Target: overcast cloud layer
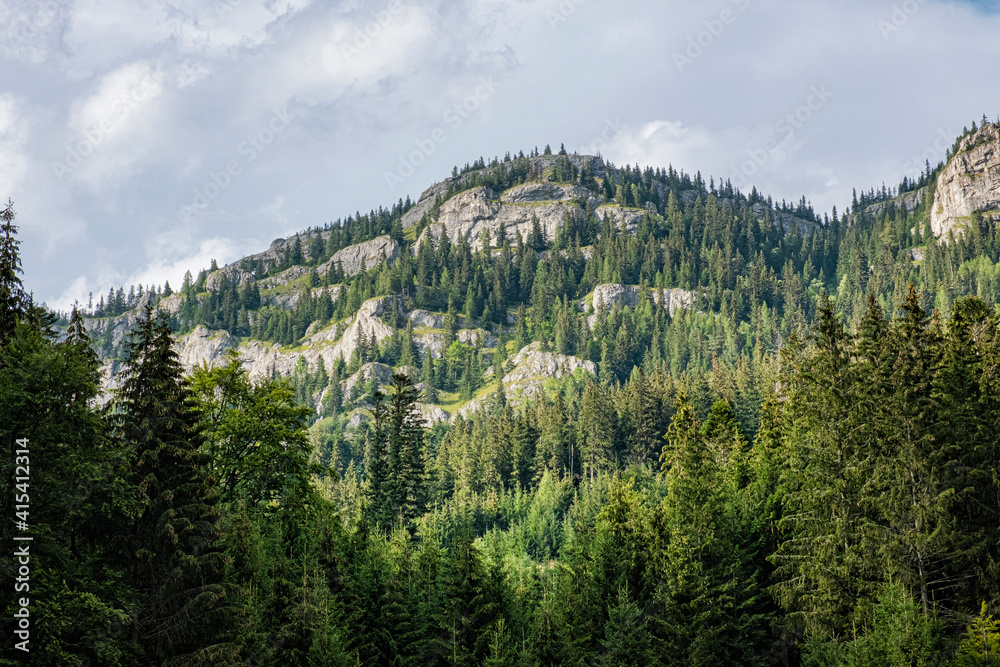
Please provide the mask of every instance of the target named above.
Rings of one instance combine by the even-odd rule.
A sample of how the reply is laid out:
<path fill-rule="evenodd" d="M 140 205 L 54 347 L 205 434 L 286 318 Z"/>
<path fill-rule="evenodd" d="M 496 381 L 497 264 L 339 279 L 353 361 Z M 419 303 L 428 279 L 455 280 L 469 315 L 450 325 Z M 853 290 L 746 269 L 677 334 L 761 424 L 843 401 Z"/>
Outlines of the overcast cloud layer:
<path fill-rule="evenodd" d="M 111 285 L 179 283 L 183 274 L 263 250 L 275 238 L 412 196 L 468 161 L 563 142 L 569 151 L 598 152 L 615 163 L 678 167 L 793 201 L 804 194 L 820 212 L 849 205 L 852 189 L 893 185 L 939 160 L 965 124 L 1000 113 L 1000 21 L 995 2 L 920 0 L 713 0 L 705 3 L 656 0 L 357 0 L 348 2 L 272 1 L 1 0 L 0 5 L 0 196 L 13 198 L 21 231 L 25 282 L 38 299 L 60 309 L 106 292 Z"/>

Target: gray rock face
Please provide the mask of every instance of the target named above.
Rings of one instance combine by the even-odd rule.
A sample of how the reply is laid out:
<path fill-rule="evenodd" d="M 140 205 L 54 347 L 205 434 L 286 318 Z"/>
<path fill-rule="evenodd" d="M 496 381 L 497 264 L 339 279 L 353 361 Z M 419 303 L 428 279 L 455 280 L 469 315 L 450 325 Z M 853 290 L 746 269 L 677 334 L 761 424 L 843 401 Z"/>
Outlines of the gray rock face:
<path fill-rule="evenodd" d="M 339 355 L 348 361 L 363 336 L 369 342 L 373 336 L 377 343 L 392 335 L 392 328 L 381 318 L 389 314 L 391 308 L 401 308 L 395 297 L 381 297 L 365 301 L 340 338 L 336 339 L 337 326 L 330 326 L 305 339 L 303 343 L 307 348 L 307 353 L 317 349 L 322 350 L 328 368 Z"/>
<path fill-rule="evenodd" d="M 995 219 L 1000 219 L 1000 124 L 989 124 L 961 139 L 958 150 L 952 157 L 938 178 L 930 219 L 932 230 L 935 236 L 943 236 L 953 229 L 960 233 L 962 224 L 975 212 L 981 211 Z"/>
<path fill-rule="evenodd" d="M 449 185 L 455 180 L 450 178 L 433 185 L 422 193 L 415 205 L 402 216 L 401 222 L 404 229 L 419 223 L 421 219 L 431 211 L 439 196 L 443 200 L 446 196 Z"/>
<path fill-rule="evenodd" d="M 323 230 L 314 232 L 294 235 L 287 238 L 273 240 L 267 251 L 249 256 L 235 263 L 228 265 L 223 268 L 238 267 L 242 261 L 247 260 L 260 261 L 265 269 L 280 263 L 287 253 L 293 249 L 296 239 L 300 242 L 304 259 L 310 259 L 309 255 L 311 242 L 318 237 L 326 241 L 332 235 L 332 230 Z"/>
<path fill-rule="evenodd" d="M 262 294 L 262 303 L 266 305 L 272 305 L 281 308 L 290 309 L 294 308 L 303 294 L 302 290 L 296 290 L 296 291 L 284 294 Z M 317 287 L 312 289 L 312 297 L 316 299 L 322 296 L 324 292 L 329 294 L 332 301 L 336 301 L 342 289 L 342 285 L 332 285 L 327 288 Z"/>
<path fill-rule="evenodd" d="M 414 343 L 416 344 L 422 360 L 425 354 L 430 353 L 433 359 L 440 359 L 444 353 L 444 343 L 446 338 L 444 333 L 428 333 L 414 336 Z"/>
<path fill-rule="evenodd" d="M 442 201 L 446 198 L 448 189 L 452 185 L 460 187 L 469 182 L 473 174 L 470 172 L 456 177 L 448 178 L 431 186 L 422 193 L 417 202 L 402 218 L 402 224 L 404 228 L 415 225 L 426 215 L 432 211 L 436 200 L 440 197 Z M 605 176 L 606 171 L 603 159 L 593 156 L 571 155 L 567 157 L 572 165 L 581 171 L 585 166 L 589 167 L 593 176 L 600 178 Z M 529 159 L 529 180 L 536 181 L 541 180 L 546 170 L 554 168 L 559 156 L 554 155 L 548 156 L 536 156 Z M 522 201 L 541 201 L 536 199 Z M 558 200 L 563 197 L 553 197 Z"/>
<path fill-rule="evenodd" d="M 350 277 L 375 266 L 384 258 L 391 262 L 399 255 L 400 245 L 388 235 L 383 235 L 369 241 L 351 245 L 337 252 L 328 260 L 317 268 L 318 273 L 322 276 L 333 266 L 340 262 L 346 276 Z"/>
<path fill-rule="evenodd" d="M 341 386 L 344 398 L 344 404 L 348 403 L 352 392 L 356 386 L 374 380 L 379 388 L 391 384 L 393 372 L 392 367 L 379 363 L 368 363 L 361 366 L 358 371 L 343 381 L 342 380 Z"/>
<path fill-rule="evenodd" d="M 596 194 L 585 188 L 577 186 L 565 186 L 552 183 L 541 183 L 529 182 L 515 186 L 503 193 L 500 197 L 500 202 L 512 204 L 554 201 L 581 201 L 590 202 L 594 209 L 600 204 L 600 200 Z"/>
<path fill-rule="evenodd" d="M 510 361 L 514 367 L 503 379 L 504 384 L 508 389 L 519 386 L 524 387 L 528 383 L 538 378 L 559 378 L 571 374 L 577 369 L 581 369 L 596 376 L 597 368 L 593 362 L 572 356 L 542 351 L 540 342 L 536 341 L 522 348 Z"/>
<path fill-rule="evenodd" d="M 542 351 L 540 342 L 536 341 L 523 348 L 508 361 L 514 366 L 503 378 L 504 393 L 509 403 L 517 404 L 542 393 L 547 380 L 551 378 L 558 379 L 572 374 L 579 369 L 596 376 L 597 368 L 593 362 L 572 356 Z M 493 398 L 491 394 L 473 400 L 456 414 L 466 417 L 479 409 Z"/>
<path fill-rule="evenodd" d="M 228 265 L 218 270 L 213 272 L 207 276 L 205 286 L 209 291 L 220 289 L 224 277 L 238 285 L 242 285 L 253 282 L 254 278 L 253 274 L 242 270 L 234 265 Z"/>
<path fill-rule="evenodd" d="M 492 333 L 481 328 L 475 329 L 464 329 L 456 332 L 456 339 L 460 342 L 474 347 L 478 341 L 483 348 L 491 348 L 496 346 L 497 342 L 497 338 Z"/>
<path fill-rule="evenodd" d="M 264 290 L 270 289 L 291 283 L 305 275 L 308 275 L 312 269 L 305 266 L 293 266 L 276 275 L 265 278 L 257 282 L 259 289 Z"/>
<path fill-rule="evenodd" d="M 484 230 L 488 231 L 494 246 L 504 235 L 513 242 L 518 232 L 526 239 L 532 231 L 533 218 L 537 218 L 542 232 L 548 242 L 553 241 L 565 215 L 582 215 L 579 206 L 565 202 L 550 202 L 523 204 L 506 204 L 496 200 L 494 191 L 484 187 L 479 187 L 464 192 L 447 201 L 441 206 L 437 223 L 426 228 L 414 248 L 415 254 L 425 237 L 436 243 L 443 229 L 452 243 L 465 236 L 474 250 L 482 247 L 480 236 Z"/>
<path fill-rule="evenodd" d="M 592 304 L 595 314 L 590 317 L 588 321 L 591 327 L 596 321 L 596 311 L 603 309 L 610 309 L 617 305 L 627 306 L 633 308 L 639 303 L 640 287 L 612 283 L 599 285 L 594 288 Z M 687 290 L 672 288 L 674 289 L 650 290 L 650 296 L 653 302 L 667 309 L 672 318 L 680 309 L 689 308 L 693 302 L 693 293 Z M 586 310 L 586 301 L 580 301 L 580 310 Z"/>
<path fill-rule="evenodd" d="M 595 212 L 598 218 L 603 221 L 606 227 L 620 231 L 624 221 L 625 229 L 630 233 L 635 233 L 638 226 L 639 221 L 647 214 L 646 210 L 631 208 L 624 208 L 614 204 L 606 204 L 598 207 Z"/>
<path fill-rule="evenodd" d="M 225 331 L 211 331 L 200 324 L 192 331 L 178 340 L 176 347 L 180 362 L 186 372 L 191 372 L 194 368 L 203 363 L 211 367 L 220 363 L 228 352 L 233 346 L 230 334 Z"/>
<path fill-rule="evenodd" d="M 444 327 L 444 316 L 439 314 L 432 313 L 425 310 L 416 309 L 407 313 L 407 319 L 413 322 L 414 328 L 424 328 L 439 329 Z"/>
<path fill-rule="evenodd" d="M 919 205 L 923 203 L 927 193 L 927 188 L 926 187 L 913 191 L 904 193 L 888 201 L 880 202 L 867 206 L 864 210 L 865 213 L 875 217 L 879 216 L 890 204 L 894 204 L 897 208 L 897 210 L 902 209 L 908 214 L 912 213 Z"/>
<path fill-rule="evenodd" d="M 144 311 L 150 297 L 144 294 L 135 308 L 126 312 L 119 316 L 102 318 L 86 319 L 84 325 L 91 340 L 103 339 L 109 332 L 113 346 L 118 350 L 124 343 L 128 332 L 132 330 Z M 160 301 L 158 309 L 170 313 L 175 313 L 180 307 L 181 295 L 175 294 Z"/>
<path fill-rule="evenodd" d="M 427 426 L 431 426 L 437 423 L 449 421 L 450 417 L 449 413 L 437 406 L 420 403 L 418 404 L 418 408 Z"/>
<path fill-rule="evenodd" d="M 383 297 L 365 302 L 347 326 L 340 338 L 336 338 L 337 325 L 325 328 L 305 338 L 301 350 L 286 351 L 276 344 L 253 340 L 244 342 L 235 347 L 252 381 L 268 377 L 273 373 L 279 376 L 291 376 L 299 357 L 303 357 L 311 368 L 315 369 L 321 357 L 329 370 L 338 358 L 349 360 L 362 336 L 369 341 L 373 333 L 376 341 L 380 342 L 392 333 L 392 328 L 381 319 L 395 304 L 393 297 Z M 199 364 L 204 363 L 210 367 L 223 363 L 228 350 L 234 347 L 234 342 L 226 331 L 210 331 L 204 327 L 200 326 L 178 339 L 177 348 L 183 368 L 189 373 Z"/>

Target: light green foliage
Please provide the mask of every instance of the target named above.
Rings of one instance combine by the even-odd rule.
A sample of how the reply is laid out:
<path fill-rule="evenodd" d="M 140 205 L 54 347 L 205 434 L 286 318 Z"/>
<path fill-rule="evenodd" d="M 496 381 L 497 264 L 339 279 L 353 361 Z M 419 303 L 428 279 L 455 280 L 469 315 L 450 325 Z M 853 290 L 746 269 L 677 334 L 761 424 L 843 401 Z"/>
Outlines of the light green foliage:
<path fill-rule="evenodd" d="M 195 369 L 191 382 L 199 410 L 204 416 L 204 428 L 207 438 L 204 449 L 210 458 L 210 470 L 215 477 L 222 499 L 226 501 L 246 500 L 251 506 L 281 499 L 291 487 L 307 485 L 311 469 L 308 462 L 310 446 L 305 426 L 310 410 L 296 402 L 294 394 L 286 381 L 267 379 L 255 384 L 251 382 L 236 353 L 231 351 L 227 364 L 210 369 L 203 366 Z"/>
<path fill-rule="evenodd" d="M 994 667 L 1000 664 L 1000 622 L 987 612 L 987 605 L 983 601 L 979 615 L 970 622 L 966 631 L 960 642 L 954 662 L 955 667 Z"/>

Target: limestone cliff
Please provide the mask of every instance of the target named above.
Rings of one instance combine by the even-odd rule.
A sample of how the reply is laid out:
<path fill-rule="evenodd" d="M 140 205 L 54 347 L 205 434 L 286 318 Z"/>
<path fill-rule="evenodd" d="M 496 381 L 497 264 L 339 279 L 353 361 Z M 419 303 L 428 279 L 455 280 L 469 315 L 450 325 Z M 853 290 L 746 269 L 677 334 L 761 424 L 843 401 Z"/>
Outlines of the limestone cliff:
<path fill-rule="evenodd" d="M 598 367 L 593 362 L 572 356 L 543 351 L 541 342 L 536 341 L 524 347 L 507 362 L 514 367 L 502 379 L 506 400 L 515 405 L 542 393 L 548 379 L 559 379 L 568 375 L 572 375 L 578 370 L 596 376 Z M 486 395 L 471 402 L 457 413 L 466 417 L 481 408 L 484 404 L 492 399 L 492 395 Z"/>
<path fill-rule="evenodd" d="M 416 203 L 402 218 L 402 224 L 405 229 L 416 224 L 426 215 L 432 212 L 435 204 L 446 199 L 449 188 L 465 189 L 474 174 L 470 172 L 448 178 L 427 188 L 421 195 Z M 540 181 L 548 169 L 552 169 L 560 156 L 552 155 L 542 155 L 529 158 L 528 176 L 530 181 Z M 589 156 L 572 155 L 566 156 L 570 163 L 580 171 L 586 166 L 594 177 L 600 178 L 606 175 L 605 165 L 601 157 Z M 520 203 L 531 201 L 544 201 L 541 199 L 521 199 Z M 548 196 L 543 200 L 561 199 L 561 196 Z M 512 200 L 519 197 L 524 197 L 524 194 L 511 194 Z M 489 173 L 492 168 L 487 168 L 484 172 Z M 544 196 L 535 194 L 526 196 Z M 516 186 L 512 191 L 523 186 Z"/>
<path fill-rule="evenodd" d="M 326 262 L 317 268 L 317 272 L 321 275 L 325 274 L 330 267 L 340 263 L 342 269 L 347 277 L 351 277 L 365 270 L 372 268 L 384 259 L 391 262 L 399 255 L 400 245 L 388 235 L 383 235 L 371 240 L 349 246 L 337 252 Z"/>
<path fill-rule="evenodd" d="M 610 309 L 617 305 L 627 306 L 633 308 L 639 303 L 640 293 L 640 287 L 610 283 L 596 286 L 593 293 L 590 305 L 595 314 L 591 315 L 588 321 L 591 327 L 596 323 L 596 311 L 603 309 Z M 650 297 L 653 302 L 668 310 L 672 318 L 679 310 L 691 307 L 695 295 L 687 290 L 674 288 L 672 289 L 650 289 Z M 589 307 L 586 299 L 579 303 L 580 309 L 586 311 Z"/>
<path fill-rule="evenodd" d="M 960 234 L 962 226 L 974 212 L 982 212 L 991 218 L 1000 220 L 1000 124 L 988 124 L 960 139 L 957 150 L 938 177 L 930 220 L 933 233 L 937 236 L 946 236 L 950 230 Z"/>

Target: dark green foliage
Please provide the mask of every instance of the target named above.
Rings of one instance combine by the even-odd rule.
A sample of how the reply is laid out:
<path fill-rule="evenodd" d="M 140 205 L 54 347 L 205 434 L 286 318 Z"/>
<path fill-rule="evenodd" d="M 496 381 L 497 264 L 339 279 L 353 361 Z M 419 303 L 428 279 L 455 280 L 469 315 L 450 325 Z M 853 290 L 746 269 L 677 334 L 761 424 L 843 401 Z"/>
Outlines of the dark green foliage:
<path fill-rule="evenodd" d="M 0 351 L 5 436 L 30 431 L 51 466 L 39 473 L 39 554 L 54 567 L 38 572 L 38 654 L 50 663 L 316 665 L 601 665 L 992 664 L 1000 561 L 999 430 L 997 230 L 984 216 L 972 216 L 964 235 L 941 245 L 927 238 L 928 201 L 907 213 L 886 189 L 860 193 L 848 216 L 817 217 L 808 202 L 779 203 L 674 170 L 587 165 L 560 150 L 542 171 L 522 155 L 466 164 L 413 231 L 401 227 L 408 202 L 301 233 L 279 252 L 185 278 L 170 325 L 183 332 L 197 324 L 287 346 L 326 326 L 335 341 L 368 298 L 392 296 L 381 318 L 393 334 L 360 336 L 355 356 L 328 366 L 300 359 L 289 379 L 251 382 L 235 357 L 182 381 L 164 322 L 140 318 L 118 396 L 102 417 L 88 402 L 97 393 L 95 363 L 79 313 L 69 316 L 66 343 L 55 343 L 55 318 L 28 303 L 6 307 L 10 342 Z M 498 193 L 520 183 L 545 180 L 583 187 L 635 212 L 631 223 L 597 217 L 590 202 L 571 203 L 553 238 L 536 222 L 514 237 L 442 238 L 436 212 L 449 195 L 483 185 Z M 504 393 L 511 356 L 529 345 L 599 363 L 596 379 L 585 372 L 544 383 L 532 397 Z M 348 275 L 333 253 L 385 233 L 403 245 L 398 256 Z M 344 397 L 341 380 L 372 361 L 419 368 L 423 399 L 408 369 L 384 389 L 369 380 Z M 108 317 L 170 295 L 168 289 L 113 289 L 91 314 Z M 418 403 L 474 398 L 480 409 L 426 429 Z M 622 303 L 587 313 L 588 294 L 609 281 L 637 287 Z M 441 319 L 432 353 L 424 329 L 402 317 L 418 307 Z M 933 185 L 930 165 L 917 181 L 904 180 L 898 191 Z M 104 357 L 116 354 L 109 326 L 99 342 Z M 677 307 L 676 287 L 693 291 L 692 307 Z M 271 284 L 257 282 L 296 266 Z"/>
<path fill-rule="evenodd" d="M 29 304 L 29 300 L 23 289 L 23 284 L 18 274 L 22 273 L 18 247 L 20 242 L 16 237 L 18 229 L 14 222 L 15 214 L 12 201 L 9 200 L 5 208 L 0 214 L 0 284 L 0 344 L 6 342 L 13 334 L 17 320 L 24 315 Z"/>
<path fill-rule="evenodd" d="M 127 498 L 118 532 L 110 540 L 136 598 L 131 602 L 129 635 L 149 661 L 203 660 L 211 652 L 227 650 L 217 641 L 226 627 L 223 555 L 217 547 L 219 510 L 208 472 L 209 457 L 203 452 L 198 412 L 172 346 L 173 340 L 164 319 L 155 317 L 149 306 L 127 345 L 128 358 L 122 373 L 122 383 L 106 412 L 112 436 L 124 444 L 125 481 L 134 491 Z"/>

